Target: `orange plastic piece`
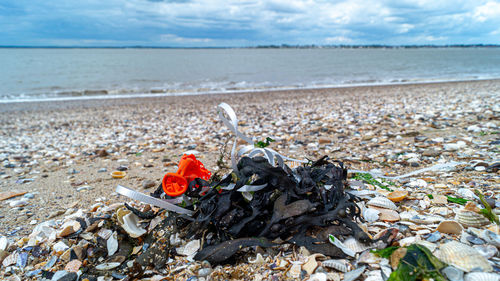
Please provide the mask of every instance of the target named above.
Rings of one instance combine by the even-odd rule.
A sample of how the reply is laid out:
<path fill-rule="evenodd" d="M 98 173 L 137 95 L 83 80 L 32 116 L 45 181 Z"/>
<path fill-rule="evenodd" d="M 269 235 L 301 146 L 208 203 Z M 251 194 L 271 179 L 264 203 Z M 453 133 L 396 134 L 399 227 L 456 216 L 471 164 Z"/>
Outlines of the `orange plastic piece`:
<path fill-rule="evenodd" d="M 167 173 L 164 177 L 162 182 L 162 186 L 165 193 L 170 196 L 174 197 L 182 195 L 187 189 L 190 182 L 196 178 L 201 178 L 205 180 L 209 179 L 211 175 L 211 172 L 207 170 L 201 162 L 195 158 L 196 157 L 192 154 L 188 155 L 183 155 L 179 163 L 178 167 L 178 171 L 175 173 Z"/>

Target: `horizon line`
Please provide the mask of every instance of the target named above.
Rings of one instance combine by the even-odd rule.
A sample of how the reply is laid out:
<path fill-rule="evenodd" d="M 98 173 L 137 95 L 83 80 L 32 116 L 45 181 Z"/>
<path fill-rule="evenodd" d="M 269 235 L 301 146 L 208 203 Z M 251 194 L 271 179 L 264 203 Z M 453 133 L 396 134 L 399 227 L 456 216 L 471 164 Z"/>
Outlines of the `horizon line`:
<path fill-rule="evenodd" d="M 123 49 L 127 48 L 136 49 L 254 49 L 273 48 L 277 49 L 284 48 L 282 49 L 291 48 L 289 49 L 298 48 L 458 48 L 478 48 L 482 47 L 486 48 L 495 47 L 500 47 L 500 44 L 483 44 L 478 44 L 403 44 L 399 45 L 383 44 L 349 44 L 327 45 L 318 45 L 314 44 L 306 45 L 275 44 L 251 46 L 201 46 L 197 47 L 191 46 L 158 46 L 136 45 L 112 46 L 80 46 L 76 45 L 70 46 L 53 46 L 49 45 L 41 46 L 19 45 L 0 45 L 0 48 L 6 49 L 7 48 L 20 48 L 33 49 L 37 48 L 44 49 L 79 49 L 77 48 L 86 49 Z"/>

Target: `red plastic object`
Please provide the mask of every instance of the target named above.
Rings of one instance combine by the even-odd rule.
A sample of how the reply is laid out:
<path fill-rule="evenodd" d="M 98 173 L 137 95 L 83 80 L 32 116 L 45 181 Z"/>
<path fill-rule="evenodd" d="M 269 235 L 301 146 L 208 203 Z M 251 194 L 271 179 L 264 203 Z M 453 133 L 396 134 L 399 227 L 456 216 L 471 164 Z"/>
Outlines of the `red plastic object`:
<path fill-rule="evenodd" d="M 183 155 L 179 163 L 177 173 L 167 173 L 164 177 L 162 182 L 162 186 L 165 193 L 170 196 L 174 197 L 182 195 L 187 189 L 190 182 L 196 178 L 201 178 L 205 180 L 209 179 L 211 175 L 211 172 L 207 170 L 201 162 L 195 158 L 196 157 L 192 154 L 188 155 Z"/>

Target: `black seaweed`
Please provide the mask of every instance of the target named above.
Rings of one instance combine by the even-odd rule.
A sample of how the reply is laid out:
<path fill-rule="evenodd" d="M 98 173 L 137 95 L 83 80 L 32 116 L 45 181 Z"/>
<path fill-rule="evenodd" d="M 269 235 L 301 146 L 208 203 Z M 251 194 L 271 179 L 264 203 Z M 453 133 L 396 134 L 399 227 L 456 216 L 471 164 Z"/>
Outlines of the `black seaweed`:
<path fill-rule="evenodd" d="M 360 199 L 344 191 L 347 186 L 347 170 L 340 161 L 331 161 L 325 156 L 308 166 L 299 167 L 295 169 L 274 167 L 264 157 L 242 157 L 238 164 L 238 171 L 233 171 L 233 176 L 228 176 L 218 182 L 197 181 L 189 186 L 189 195 L 196 198 L 195 207 L 196 211 L 192 217 L 179 216 L 187 222 L 182 231 L 184 238 L 203 239 L 202 249 L 194 258 L 198 260 L 207 260 L 213 263 L 227 262 L 240 248 L 258 245 L 264 247 L 272 245 L 268 240 L 280 238 L 284 241 L 305 247 L 312 251 L 335 257 L 345 257 L 344 253 L 328 242 L 326 233 L 342 234 L 349 233 L 362 242 L 371 242 L 369 236 L 357 226 L 356 219 L 361 220 L 359 207 L 354 203 Z M 238 190 L 241 186 L 266 184 L 265 188 L 251 193 L 253 199 L 247 200 Z M 201 196 L 197 189 L 204 186 L 212 187 Z M 224 190 L 233 180 L 236 186 L 231 190 Z"/>

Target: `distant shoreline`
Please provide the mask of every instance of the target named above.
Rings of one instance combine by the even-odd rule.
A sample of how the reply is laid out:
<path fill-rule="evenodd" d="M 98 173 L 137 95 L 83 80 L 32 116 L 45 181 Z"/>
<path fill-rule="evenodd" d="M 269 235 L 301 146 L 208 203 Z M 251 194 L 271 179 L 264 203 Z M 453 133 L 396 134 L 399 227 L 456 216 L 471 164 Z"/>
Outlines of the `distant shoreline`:
<path fill-rule="evenodd" d="M 0 113 L 2 111 L 1 106 L 4 105 L 53 102 L 79 102 L 94 101 L 115 100 L 138 99 L 166 98 L 173 97 L 182 97 L 228 95 L 269 93 L 280 92 L 290 92 L 313 91 L 328 90 L 379 87 L 413 86 L 434 84 L 457 83 L 467 83 L 495 81 L 500 81 L 500 77 L 495 78 L 452 80 L 428 80 L 416 81 L 376 83 L 343 84 L 313 87 L 278 87 L 274 88 L 250 89 L 219 91 L 197 92 L 157 93 L 146 92 L 142 93 L 119 94 L 101 95 L 86 95 L 53 97 L 45 98 L 17 100 L 0 100 Z"/>
<path fill-rule="evenodd" d="M 284 98 L 291 98 L 298 95 L 320 95 L 325 93 L 370 92 L 374 90 L 389 89 L 400 89 L 402 92 L 407 90 L 412 91 L 416 88 L 424 88 L 455 85 L 472 85 L 476 84 L 480 86 L 492 83 L 500 83 L 500 79 L 452 81 L 430 82 L 398 84 L 372 85 L 363 85 L 339 87 L 300 89 L 292 89 L 270 90 L 251 92 L 250 91 L 206 94 L 197 94 L 189 95 L 189 98 L 195 100 L 201 100 L 205 103 L 210 100 L 229 99 L 265 98 L 269 95 Z M 113 106 L 153 104 L 167 102 L 175 102 L 186 99 L 186 95 L 143 95 L 145 96 L 125 97 L 121 97 L 101 99 L 92 98 L 86 99 L 52 100 L 48 100 L 17 102 L 10 102 L 0 103 L 0 113 L 11 112 L 38 111 L 54 110 L 74 108 L 99 108 Z"/>
<path fill-rule="evenodd" d="M 225 46 L 205 47 L 190 47 L 158 46 L 34 46 L 12 45 L 0 45 L 0 49 L 409 49 L 432 48 L 500 48 L 500 44 L 460 44 L 438 45 L 380 45 L 376 44 L 364 45 L 293 45 L 284 44 L 276 45 L 271 44 L 271 45 L 246 46 L 236 47 Z"/>

